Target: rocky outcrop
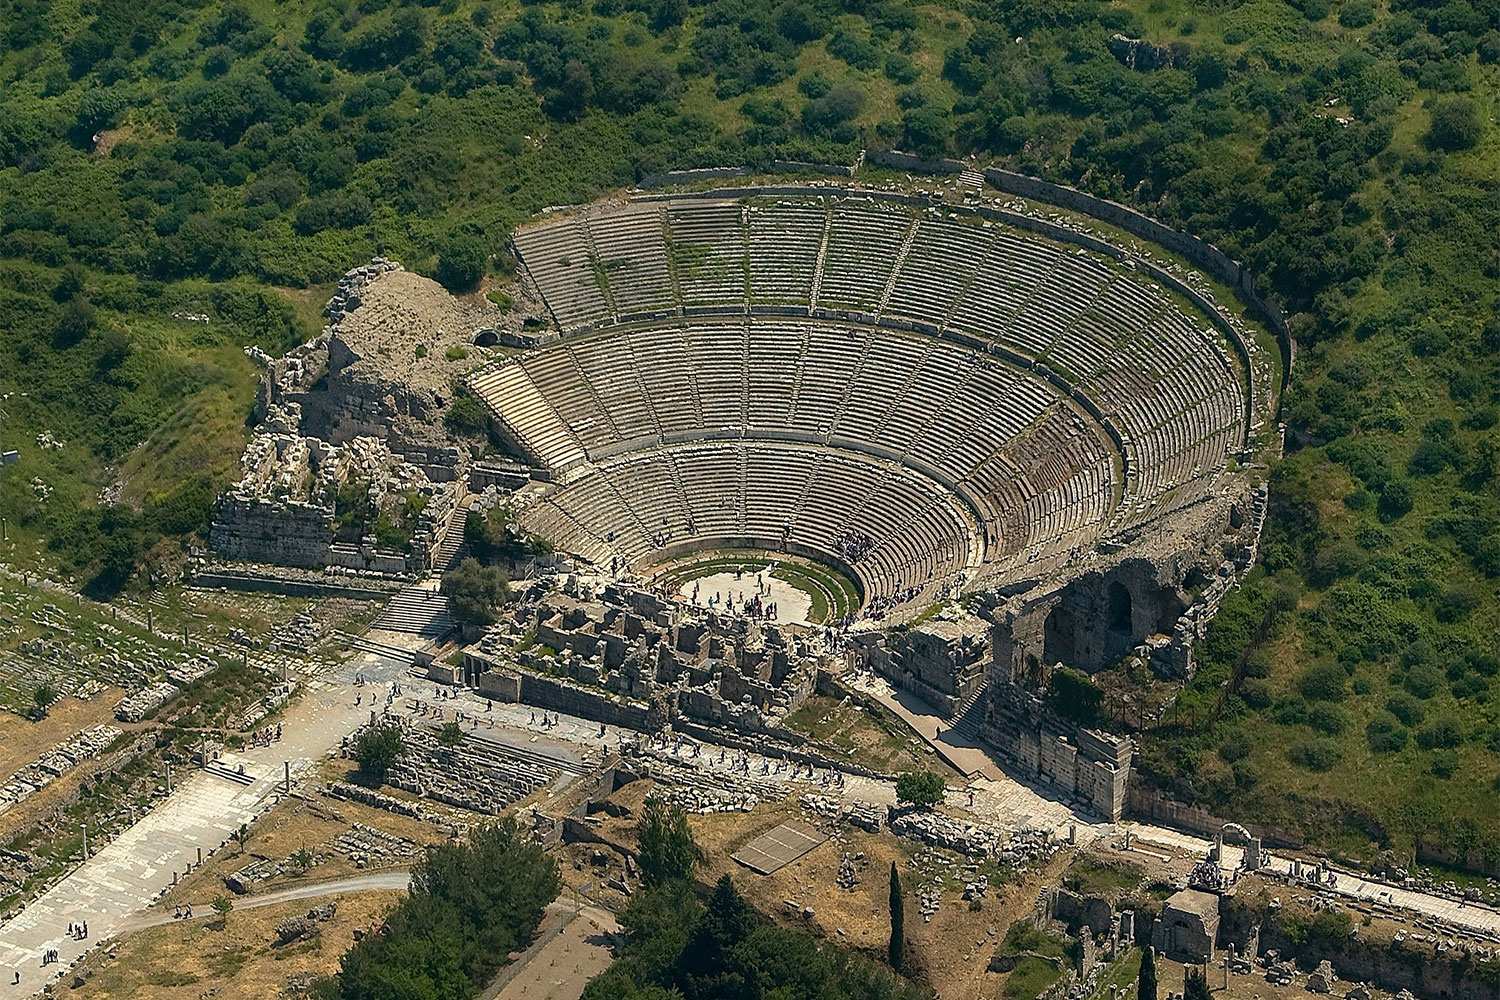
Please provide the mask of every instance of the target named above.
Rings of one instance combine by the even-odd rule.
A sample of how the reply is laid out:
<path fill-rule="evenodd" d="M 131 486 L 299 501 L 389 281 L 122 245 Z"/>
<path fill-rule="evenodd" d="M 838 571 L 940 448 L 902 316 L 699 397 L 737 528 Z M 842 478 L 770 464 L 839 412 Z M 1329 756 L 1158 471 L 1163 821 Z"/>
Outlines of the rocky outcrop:
<path fill-rule="evenodd" d="M 1110 51 L 1122 64 L 1132 69 L 1147 71 L 1172 67 L 1175 60 L 1174 54 L 1170 48 L 1147 42 L 1141 39 L 1131 38 L 1117 33 L 1110 38 L 1107 44 Z"/>

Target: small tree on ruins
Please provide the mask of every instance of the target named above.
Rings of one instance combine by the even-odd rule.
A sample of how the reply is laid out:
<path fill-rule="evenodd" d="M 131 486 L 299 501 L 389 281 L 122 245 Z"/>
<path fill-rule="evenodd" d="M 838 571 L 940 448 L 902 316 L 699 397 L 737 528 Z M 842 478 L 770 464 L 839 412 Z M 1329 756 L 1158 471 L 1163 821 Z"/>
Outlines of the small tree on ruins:
<path fill-rule="evenodd" d="M 897 973 L 901 970 L 904 947 L 904 898 L 902 892 L 896 863 L 892 861 L 890 871 L 889 903 L 891 932 L 888 947 L 888 959 L 891 966 Z"/>
<path fill-rule="evenodd" d="M 56 698 L 56 692 L 54 688 L 45 683 L 38 686 L 33 693 L 33 698 L 35 709 L 34 716 L 39 719 L 46 716 L 48 708 Z"/>
<path fill-rule="evenodd" d="M 924 809 L 930 809 L 942 800 L 945 786 L 941 776 L 930 771 L 904 773 L 898 776 L 895 789 L 898 802 L 915 806 Z"/>
<path fill-rule="evenodd" d="M 440 745 L 447 748 L 454 748 L 462 743 L 464 736 L 461 725 L 455 721 L 446 722 L 439 730 L 437 738 Z"/>
<path fill-rule="evenodd" d="M 1204 972 L 1195 968 L 1191 968 L 1186 971 L 1184 987 L 1183 1000 L 1212 1000 L 1212 993 Z"/>
<path fill-rule="evenodd" d="M 380 784 L 404 748 L 404 742 L 400 730 L 393 726 L 376 726 L 365 729 L 356 740 L 353 753 L 363 777 L 373 784 Z"/>
<path fill-rule="evenodd" d="M 507 575 L 499 567 L 481 565 L 475 558 L 464 558 L 460 565 L 443 576 L 440 591 L 448 601 L 448 608 L 454 619 L 465 625 L 490 625 L 496 620 L 496 610 L 509 599 L 510 593 Z"/>
<path fill-rule="evenodd" d="M 650 887 L 690 878 L 701 856 L 689 827 L 685 810 L 681 807 L 670 804 L 660 797 L 652 796 L 645 800 L 637 829 L 639 849 L 639 861 L 645 883 Z"/>

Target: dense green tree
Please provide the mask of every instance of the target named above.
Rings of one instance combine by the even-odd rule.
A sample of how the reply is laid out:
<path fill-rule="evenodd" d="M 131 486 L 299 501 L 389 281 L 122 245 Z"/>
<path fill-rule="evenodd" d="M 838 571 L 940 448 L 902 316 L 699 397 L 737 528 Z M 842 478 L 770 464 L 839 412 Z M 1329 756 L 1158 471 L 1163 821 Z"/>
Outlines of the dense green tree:
<path fill-rule="evenodd" d="M 1138 1000 L 1158 1000 L 1158 985 L 1156 963 L 1154 948 L 1149 944 L 1144 947 L 1137 980 L 1137 989 L 1136 993 Z"/>
<path fill-rule="evenodd" d="M 1431 119 L 1427 139 L 1432 148 L 1447 151 L 1456 151 L 1470 148 L 1476 145 L 1483 133 L 1484 127 L 1475 103 L 1471 99 L 1460 97 L 1449 97 L 1434 101 L 1431 110 Z"/>
<path fill-rule="evenodd" d="M 458 292 L 472 291 L 488 268 L 489 252 L 482 237 L 473 232 L 458 231 L 449 235 L 439 252 L 436 274 L 436 279 L 451 291 Z"/>
<path fill-rule="evenodd" d="M 468 557 L 442 577 L 440 589 L 448 604 L 448 608 L 455 620 L 463 624 L 478 625 L 494 624 L 497 609 L 508 600 L 510 595 L 508 580 L 504 571 L 497 566 L 482 566 L 474 557 Z"/>
<path fill-rule="evenodd" d="M 699 851 L 688 824 L 686 812 L 682 807 L 669 804 L 661 796 L 651 796 L 645 800 L 637 827 L 639 851 L 638 859 L 644 880 L 648 886 L 690 879 L 699 860 Z"/>
<path fill-rule="evenodd" d="M 403 751 L 404 742 L 400 729 L 390 725 L 368 727 L 356 739 L 353 750 L 353 757 L 358 762 L 361 773 L 371 782 L 380 783 Z"/>
<path fill-rule="evenodd" d="M 385 917 L 382 932 L 365 937 L 344 955 L 338 975 L 320 984 L 321 995 L 332 1000 L 399 1000 L 414 998 L 445 1000 L 468 997 L 488 982 L 512 952 L 524 948 L 535 934 L 547 904 L 555 899 L 562 883 L 554 860 L 522 834 L 513 817 L 472 829 L 467 844 L 445 844 L 429 848 L 413 872 L 409 896 Z"/>
<path fill-rule="evenodd" d="M 919 808 L 928 809 L 942 801 L 944 790 L 944 783 L 940 775 L 930 771 L 904 772 L 898 776 L 895 791 L 898 802 L 915 806 Z"/>
<path fill-rule="evenodd" d="M 1188 968 L 1185 973 L 1183 1000 L 1212 1000 L 1212 993 L 1203 970 L 1195 968 Z"/>

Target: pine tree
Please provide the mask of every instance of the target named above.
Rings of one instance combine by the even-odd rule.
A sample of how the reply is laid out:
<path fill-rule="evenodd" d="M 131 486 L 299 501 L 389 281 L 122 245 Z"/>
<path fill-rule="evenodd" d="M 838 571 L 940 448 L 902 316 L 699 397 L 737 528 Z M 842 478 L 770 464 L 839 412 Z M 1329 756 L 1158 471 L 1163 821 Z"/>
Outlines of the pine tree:
<path fill-rule="evenodd" d="M 1137 992 L 1138 1000 L 1157 1000 L 1157 975 L 1154 949 L 1148 944 L 1144 949 L 1139 970 Z"/>
<path fill-rule="evenodd" d="M 891 863 L 890 880 L 890 911 L 891 933 L 888 951 L 889 964 L 895 970 L 900 972 L 904 950 L 904 903 L 896 862 Z"/>

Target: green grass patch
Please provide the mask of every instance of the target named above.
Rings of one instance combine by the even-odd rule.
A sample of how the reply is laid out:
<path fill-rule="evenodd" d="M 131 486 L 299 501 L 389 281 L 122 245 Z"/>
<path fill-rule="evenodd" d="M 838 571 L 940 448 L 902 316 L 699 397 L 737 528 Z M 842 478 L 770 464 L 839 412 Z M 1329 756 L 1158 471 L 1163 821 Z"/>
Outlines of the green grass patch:
<path fill-rule="evenodd" d="M 1003 991 L 1003 996 L 1011 1000 L 1034 1000 L 1061 977 L 1060 972 L 1046 961 L 1032 956 L 1022 957 L 1008 976 Z"/>
<path fill-rule="evenodd" d="M 1120 893 L 1126 893 L 1138 886 L 1145 871 L 1134 864 L 1103 865 L 1081 860 L 1068 869 L 1063 876 L 1064 885 L 1074 892 L 1111 897 Z"/>
<path fill-rule="evenodd" d="M 712 556 L 673 564 L 659 573 L 660 580 L 668 585 L 679 586 L 689 581 L 711 575 L 741 571 L 752 574 L 763 571 L 772 562 L 776 563 L 772 576 L 808 594 L 811 600 L 808 618 L 813 624 L 843 617 L 860 606 L 859 588 L 854 582 L 838 571 L 810 560 L 789 556 L 783 553 L 767 553 L 750 550 L 726 550 Z"/>

